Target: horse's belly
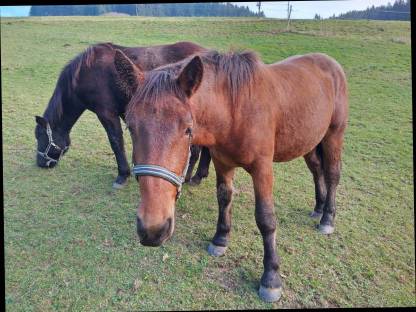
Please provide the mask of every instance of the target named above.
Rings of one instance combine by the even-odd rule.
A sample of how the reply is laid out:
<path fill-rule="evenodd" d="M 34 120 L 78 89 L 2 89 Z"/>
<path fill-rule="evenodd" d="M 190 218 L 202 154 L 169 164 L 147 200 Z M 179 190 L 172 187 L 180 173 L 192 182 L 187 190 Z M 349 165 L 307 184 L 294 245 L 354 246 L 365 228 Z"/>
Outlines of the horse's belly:
<path fill-rule="evenodd" d="M 307 144 L 296 146 L 291 146 L 291 148 L 285 148 L 285 146 L 280 146 L 276 148 L 275 147 L 275 151 L 273 161 L 276 162 L 286 162 L 302 156 L 306 154 L 315 148 L 319 143 L 323 137 L 324 133 L 321 139 L 317 139 L 309 142 Z"/>
<path fill-rule="evenodd" d="M 306 154 L 315 148 L 322 140 L 328 130 L 332 114 L 328 112 L 327 114 L 323 114 L 324 116 L 318 120 L 301 122 L 301 120 L 298 120 L 292 124 L 278 130 L 275 137 L 274 160 L 276 162 L 282 162 L 289 161 Z"/>
<path fill-rule="evenodd" d="M 242 165 L 242 163 L 243 162 L 239 161 L 238 157 L 233 156 L 226 153 L 222 150 L 214 147 L 209 148 L 211 156 L 212 157 L 216 159 L 225 165 L 231 167 L 238 167 Z"/>

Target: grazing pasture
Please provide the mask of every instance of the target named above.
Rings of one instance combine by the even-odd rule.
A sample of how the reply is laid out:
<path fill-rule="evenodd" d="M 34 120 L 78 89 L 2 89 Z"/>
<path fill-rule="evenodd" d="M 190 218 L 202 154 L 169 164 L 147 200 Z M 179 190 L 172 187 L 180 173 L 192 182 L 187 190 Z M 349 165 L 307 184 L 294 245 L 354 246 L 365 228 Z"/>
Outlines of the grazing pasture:
<path fill-rule="evenodd" d="M 298 307 L 415 306 L 415 256 L 410 23 L 373 21 L 293 21 L 290 32 L 281 32 L 286 26 L 284 21 L 268 19 L 224 18 L 58 17 L 1 18 L 1 44 L 4 220 L 6 308 L 13 311 L 40 310 L 136 310 L 231 309 Z M 209 177 L 197 187 L 184 186 L 182 195 L 177 204 L 175 234 L 160 248 L 139 246 L 136 232 L 135 213 L 139 195 L 138 186 L 133 177 L 124 189 L 116 191 L 110 188 L 116 172 L 116 165 L 105 131 L 93 113 L 84 113 L 71 132 L 72 145 L 56 168 L 49 170 L 35 167 L 34 115 L 42 114 L 53 91 L 59 72 L 66 63 L 90 44 L 109 41 L 127 46 L 164 44 L 182 40 L 192 41 L 206 47 L 225 51 L 231 48 L 256 50 L 266 64 L 297 54 L 323 52 L 335 58 L 344 68 L 349 83 L 350 116 L 345 138 L 341 179 L 337 194 L 337 213 L 335 234 L 323 236 L 314 228 L 317 221 L 307 217 L 315 205 L 313 179 L 302 158 L 286 163 L 274 164 L 274 194 L 277 223 L 277 246 L 280 257 L 284 291 L 280 301 L 272 304 L 260 301 L 257 292 L 262 271 L 263 245 L 254 217 L 254 193 L 249 175 L 241 169 L 237 170 L 234 184 L 236 191 L 233 202 L 233 225 L 230 244 L 225 256 L 217 258 L 210 257 L 205 249 L 216 230 L 217 206 L 214 169 L 212 164 Z M 127 156 L 131 160 L 131 139 L 125 130 Z"/>

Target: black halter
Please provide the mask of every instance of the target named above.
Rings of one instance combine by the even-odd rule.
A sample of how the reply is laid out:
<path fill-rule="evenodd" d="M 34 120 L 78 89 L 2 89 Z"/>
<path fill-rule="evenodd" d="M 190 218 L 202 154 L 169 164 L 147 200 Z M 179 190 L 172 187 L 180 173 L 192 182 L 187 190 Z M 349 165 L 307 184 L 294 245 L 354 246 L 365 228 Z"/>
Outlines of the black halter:
<path fill-rule="evenodd" d="M 192 134 L 189 135 L 188 158 L 184 169 L 181 176 L 176 175 L 175 173 L 163 167 L 156 165 L 138 164 L 133 166 L 133 172 L 137 178 L 139 176 L 153 176 L 158 177 L 164 179 L 168 181 L 177 187 L 177 191 L 176 200 L 180 197 L 182 185 L 184 182 L 187 171 L 189 166 L 189 162 L 191 155 L 191 146 Z"/>
<path fill-rule="evenodd" d="M 59 161 L 63 154 L 68 148 L 68 146 L 65 146 L 64 149 L 60 148 L 56 143 L 54 143 L 52 135 L 52 130 L 48 122 L 46 126 L 46 131 L 48 138 L 49 141 L 45 151 L 41 153 L 38 149 L 36 152 L 47 160 L 46 164 L 49 168 L 50 163 L 53 162 L 57 163 Z M 48 154 L 49 150 L 50 150 L 51 146 L 60 151 L 60 155 L 59 155 L 58 159 L 51 158 Z"/>

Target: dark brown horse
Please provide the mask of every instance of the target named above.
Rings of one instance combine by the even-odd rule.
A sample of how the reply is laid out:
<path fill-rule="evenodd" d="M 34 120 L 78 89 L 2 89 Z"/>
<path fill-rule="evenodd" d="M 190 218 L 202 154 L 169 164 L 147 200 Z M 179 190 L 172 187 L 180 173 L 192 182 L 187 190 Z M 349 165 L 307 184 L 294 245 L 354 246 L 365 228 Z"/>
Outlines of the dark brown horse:
<path fill-rule="evenodd" d="M 327 55 L 317 53 L 291 57 L 275 64 L 266 65 L 252 52 L 222 54 L 215 52 L 209 52 L 136 76 L 136 81 L 142 86 L 132 98 L 127 109 L 126 120 L 133 139 L 133 159 L 141 176 L 139 180 L 141 200 L 137 210 L 137 230 L 142 245 L 158 246 L 172 235 L 174 227 L 176 185 L 169 177 L 179 175 L 185 166 L 190 143 L 208 146 L 214 163 L 217 177 L 217 196 L 219 207 L 217 230 L 207 251 L 214 256 L 222 255 L 227 248 L 231 226 L 232 181 L 236 167 L 243 167 L 252 177 L 255 196 L 255 219 L 263 238 L 264 248 L 264 271 L 260 284 L 259 294 L 263 300 L 274 301 L 280 299 L 282 283 L 279 274 L 279 264 L 275 243 L 276 224 L 272 189 L 273 183 L 273 162 L 284 162 L 303 156 L 314 177 L 316 196 L 316 205 L 312 217 L 320 217 L 319 231 L 327 235 L 334 231 L 335 208 L 335 195 L 340 176 L 343 139 L 347 124 L 348 110 L 346 77 L 340 65 Z M 147 175 L 147 170 L 151 172 L 157 167 L 161 174 Z"/>
<path fill-rule="evenodd" d="M 125 184 L 130 174 L 130 169 L 125 154 L 122 128 L 120 118 L 124 119 L 125 109 L 131 96 L 130 89 L 126 89 L 115 68 L 114 61 L 115 49 L 119 49 L 129 58 L 128 63 L 133 62 L 138 69 L 146 71 L 165 64 L 181 60 L 197 52 L 205 51 L 205 48 L 190 42 L 180 42 L 173 44 L 145 47 L 124 47 L 108 43 L 97 44 L 91 46 L 68 63 L 62 71 L 57 82 L 54 92 L 42 117 L 36 116 L 37 125 L 35 131 L 38 146 L 37 163 L 39 167 L 53 168 L 69 147 L 70 143 L 69 133 L 77 120 L 86 109 L 95 113 L 106 131 L 118 165 L 118 176 L 113 184 L 114 188 L 120 188 Z M 209 151 L 204 148 L 199 168 L 193 179 L 194 184 L 199 183 L 202 178 L 208 175 L 209 159 Z M 194 166 L 199 156 L 200 147 L 194 146 L 186 181 L 189 180 Z"/>

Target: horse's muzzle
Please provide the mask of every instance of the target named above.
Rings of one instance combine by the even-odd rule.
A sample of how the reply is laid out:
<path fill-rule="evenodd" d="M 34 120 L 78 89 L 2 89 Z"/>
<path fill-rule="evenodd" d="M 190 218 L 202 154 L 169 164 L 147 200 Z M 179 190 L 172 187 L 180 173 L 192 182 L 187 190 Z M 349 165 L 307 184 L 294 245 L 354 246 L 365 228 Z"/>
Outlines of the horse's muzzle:
<path fill-rule="evenodd" d="M 158 228 L 153 227 L 150 229 L 146 229 L 143 224 L 139 217 L 137 220 L 137 233 L 139 237 L 141 245 L 147 246 L 156 247 L 161 245 L 169 236 L 171 232 L 172 222 L 171 218 L 168 219 L 164 225 Z"/>
<path fill-rule="evenodd" d="M 43 156 L 37 155 L 36 158 L 36 163 L 38 167 L 45 168 L 52 168 L 56 166 L 57 165 L 57 161 L 54 162 L 54 161 L 49 162 L 49 165 L 48 162 Z"/>

